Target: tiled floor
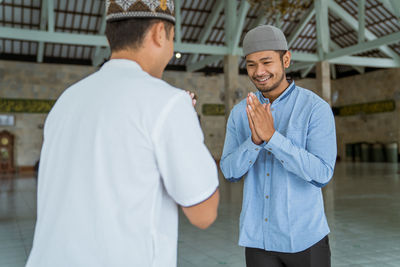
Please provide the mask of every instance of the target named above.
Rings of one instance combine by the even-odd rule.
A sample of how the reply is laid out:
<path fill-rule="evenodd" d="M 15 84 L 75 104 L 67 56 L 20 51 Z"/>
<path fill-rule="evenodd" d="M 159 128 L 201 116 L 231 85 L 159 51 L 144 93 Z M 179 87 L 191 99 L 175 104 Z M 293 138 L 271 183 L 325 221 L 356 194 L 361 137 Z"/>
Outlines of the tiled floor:
<path fill-rule="evenodd" d="M 399 164 L 349 164 L 339 163 L 336 169 L 334 178 L 324 191 L 327 217 L 331 228 L 331 234 L 332 266 L 372 266 L 376 267 L 387 266 L 395 266 L 400 267 L 400 185 Z M 206 230 L 198 230 L 191 226 L 185 218 L 181 215 L 179 240 L 178 267 L 212 267 L 219 266 L 244 267 L 244 255 L 243 248 L 237 246 L 238 226 L 238 219 L 241 207 L 242 183 L 232 184 L 221 180 L 221 201 L 218 219 L 215 224 Z M 36 181 L 32 178 L 15 179 L 13 192 L 8 192 L 10 185 L 7 180 L 0 180 L 0 267 L 10 266 L 14 267 L 23 266 L 31 248 L 35 220 L 36 206 Z"/>

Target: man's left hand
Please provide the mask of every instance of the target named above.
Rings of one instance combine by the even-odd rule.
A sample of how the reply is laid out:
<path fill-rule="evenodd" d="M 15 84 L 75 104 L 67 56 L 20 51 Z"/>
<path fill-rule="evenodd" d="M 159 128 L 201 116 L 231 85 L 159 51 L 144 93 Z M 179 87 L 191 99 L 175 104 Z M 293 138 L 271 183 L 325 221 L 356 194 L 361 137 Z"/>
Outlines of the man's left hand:
<path fill-rule="evenodd" d="M 197 98 L 195 94 L 193 92 L 187 91 L 185 92 L 191 97 L 192 101 L 193 108 L 194 107 L 195 107 L 197 101 L 196 97 Z"/>
<path fill-rule="evenodd" d="M 248 106 L 248 112 L 254 124 L 255 130 L 257 134 L 260 138 L 266 142 L 269 142 L 275 131 L 274 126 L 274 122 L 270 106 L 272 104 L 261 104 L 256 96 L 252 93 L 250 93 L 248 101 L 249 105 Z"/>

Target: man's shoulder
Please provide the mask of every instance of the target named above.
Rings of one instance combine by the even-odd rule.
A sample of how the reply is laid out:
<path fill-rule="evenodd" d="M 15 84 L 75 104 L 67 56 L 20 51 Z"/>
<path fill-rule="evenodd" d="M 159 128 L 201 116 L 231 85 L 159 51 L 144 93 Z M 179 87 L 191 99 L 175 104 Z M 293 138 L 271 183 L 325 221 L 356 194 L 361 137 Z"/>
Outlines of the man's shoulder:
<path fill-rule="evenodd" d="M 161 97 L 167 98 L 172 97 L 173 97 L 183 91 L 183 90 L 176 87 L 172 85 L 161 79 L 156 78 L 150 76 L 149 81 L 147 85 L 149 90 L 153 91 L 155 93 Z"/>
<path fill-rule="evenodd" d="M 298 92 L 298 97 L 301 99 L 303 99 L 305 104 L 308 104 L 312 106 L 329 105 L 326 101 L 317 94 L 311 90 L 296 85 L 296 88 Z"/>
<path fill-rule="evenodd" d="M 182 89 L 174 86 L 163 80 L 157 78 L 151 77 L 151 82 L 147 86 L 146 91 L 148 96 L 152 103 L 152 106 L 157 106 L 160 111 L 166 109 L 170 108 L 174 106 L 179 109 L 187 107 L 192 107 L 191 99 L 187 93 Z"/>
<path fill-rule="evenodd" d="M 230 112 L 230 116 L 233 120 L 237 120 L 242 117 L 240 116 L 246 113 L 246 107 L 247 103 L 246 102 L 246 98 L 244 99 L 242 99 L 239 103 L 235 104 L 233 108 L 232 108 Z"/>
<path fill-rule="evenodd" d="M 186 92 L 182 89 L 169 84 L 166 81 L 154 78 L 154 98 L 158 99 L 161 105 L 169 103 L 169 102 L 174 103 L 181 105 L 186 102 L 189 102 L 191 107 L 191 101 L 189 101 L 190 98 Z"/>
<path fill-rule="evenodd" d="M 247 101 L 245 97 L 244 99 L 243 99 L 232 108 L 232 112 L 241 112 L 246 109 L 247 102 L 245 101 Z"/>

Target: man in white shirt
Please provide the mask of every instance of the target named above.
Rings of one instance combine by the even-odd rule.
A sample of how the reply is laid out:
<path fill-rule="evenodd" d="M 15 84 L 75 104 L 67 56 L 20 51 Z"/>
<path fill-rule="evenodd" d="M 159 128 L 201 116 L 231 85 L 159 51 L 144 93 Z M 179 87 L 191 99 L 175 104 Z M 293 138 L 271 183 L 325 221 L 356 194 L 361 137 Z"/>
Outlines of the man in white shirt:
<path fill-rule="evenodd" d="M 106 33 L 112 52 L 111 58 L 100 70 L 70 87 L 60 97 L 47 118 L 44 131 L 44 142 L 40 160 L 38 194 L 38 212 L 33 247 L 27 263 L 27 267 L 100 266 L 176 266 L 178 217 L 178 205 L 182 206 L 183 211 L 192 224 L 202 229 L 206 228 L 216 219 L 219 197 L 216 165 L 203 142 L 203 136 L 190 96 L 183 91 L 173 87 L 161 80 L 164 69 L 173 54 L 173 1 L 131 1 L 106 1 L 108 15 Z"/>

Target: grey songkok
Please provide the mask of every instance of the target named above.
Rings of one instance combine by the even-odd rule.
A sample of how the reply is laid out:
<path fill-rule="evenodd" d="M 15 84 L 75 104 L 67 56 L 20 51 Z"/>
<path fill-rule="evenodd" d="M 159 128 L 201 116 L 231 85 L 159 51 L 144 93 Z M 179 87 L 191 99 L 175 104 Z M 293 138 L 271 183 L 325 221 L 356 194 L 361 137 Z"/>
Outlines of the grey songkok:
<path fill-rule="evenodd" d="M 164 19 L 169 21 L 175 24 L 174 9 L 174 5 L 173 0 L 106 0 L 106 20 L 109 21 L 125 19 L 134 18 L 153 18 Z"/>
<path fill-rule="evenodd" d="M 247 32 L 243 41 L 243 49 L 244 57 L 252 53 L 261 51 L 272 50 L 274 51 L 279 50 L 288 50 L 287 42 L 285 37 L 282 31 L 274 26 L 268 25 L 261 25 Z"/>

